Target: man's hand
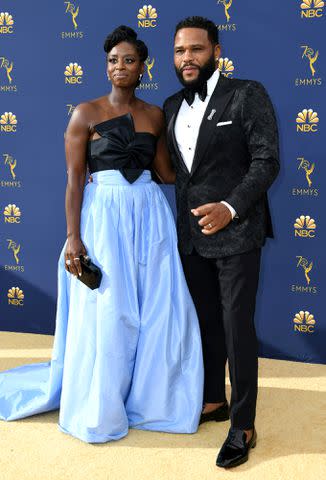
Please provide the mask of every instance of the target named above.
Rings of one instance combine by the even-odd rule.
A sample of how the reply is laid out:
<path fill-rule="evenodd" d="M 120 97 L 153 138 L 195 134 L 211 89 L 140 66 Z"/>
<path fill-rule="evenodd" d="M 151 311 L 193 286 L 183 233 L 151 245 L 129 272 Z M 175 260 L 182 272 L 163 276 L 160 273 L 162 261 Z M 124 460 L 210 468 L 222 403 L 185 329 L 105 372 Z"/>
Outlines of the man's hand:
<path fill-rule="evenodd" d="M 232 220 L 232 216 L 230 210 L 222 203 L 217 202 L 203 205 L 191 210 L 194 216 L 203 216 L 198 223 L 202 227 L 202 233 L 206 235 L 211 235 L 217 232 L 227 226 Z"/>

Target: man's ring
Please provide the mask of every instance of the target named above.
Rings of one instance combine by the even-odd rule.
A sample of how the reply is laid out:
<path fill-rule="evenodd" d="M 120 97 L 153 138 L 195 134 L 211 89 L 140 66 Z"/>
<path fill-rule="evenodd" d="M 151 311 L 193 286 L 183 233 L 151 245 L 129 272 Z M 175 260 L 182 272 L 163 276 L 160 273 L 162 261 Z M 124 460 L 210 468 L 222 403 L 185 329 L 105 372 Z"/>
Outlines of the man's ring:
<path fill-rule="evenodd" d="M 80 260 L 80 258 L 79 257 L 75 257 L 74 260 Z"/>
<path fill-rule="evenodd" d="M 210 222 L 208 225 L 209 229 L 212 229 L 213 227 L 213 226 Z"/>
<path fill-rule="evenodd" d="M 69 266 L 71 263 L 70 259 L 67 259 L 65 263 L 67 263 L 65 264 Z"/>

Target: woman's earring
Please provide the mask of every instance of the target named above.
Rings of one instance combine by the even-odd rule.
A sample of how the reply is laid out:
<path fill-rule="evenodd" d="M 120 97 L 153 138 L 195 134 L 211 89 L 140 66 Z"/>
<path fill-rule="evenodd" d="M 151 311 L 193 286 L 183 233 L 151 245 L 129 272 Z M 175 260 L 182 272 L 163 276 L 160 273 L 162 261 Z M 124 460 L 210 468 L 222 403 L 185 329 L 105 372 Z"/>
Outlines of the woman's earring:
<path fill-rule="evenodd" d="M 143 74 L 140 74 L 139 77 L 139 83 L 141 83 L 143 76 Z"/>
<path fill-rule="evenodd" d="M 108 73 L 107 74 L 107 78 L 110 83 L 111 81 L 111 80 Z"/>

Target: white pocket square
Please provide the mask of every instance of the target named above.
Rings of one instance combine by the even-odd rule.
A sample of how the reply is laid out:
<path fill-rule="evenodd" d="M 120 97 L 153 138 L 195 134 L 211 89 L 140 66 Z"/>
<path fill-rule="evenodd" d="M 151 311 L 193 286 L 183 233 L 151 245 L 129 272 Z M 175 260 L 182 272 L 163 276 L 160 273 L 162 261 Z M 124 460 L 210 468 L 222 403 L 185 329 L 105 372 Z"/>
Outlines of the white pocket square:
<path fill-rule="evenodd" d="M 224 122 L 220 122 L 216 124 L 217 127 L 227 125 L 232 124 L 232 121 L 226 121 Z"/>

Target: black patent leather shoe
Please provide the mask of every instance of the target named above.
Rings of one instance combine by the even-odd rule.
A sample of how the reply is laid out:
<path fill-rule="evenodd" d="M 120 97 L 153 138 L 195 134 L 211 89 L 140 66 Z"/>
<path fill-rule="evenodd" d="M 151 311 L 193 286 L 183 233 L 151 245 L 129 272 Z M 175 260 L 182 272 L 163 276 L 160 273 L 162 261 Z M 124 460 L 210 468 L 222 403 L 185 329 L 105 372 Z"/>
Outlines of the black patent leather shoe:
<path fill-rule="evenodd" d="M 255 428 L 254 429 L 253 434 L 249 442 L 246 444 L 246 433 L 242 430 L 237 430 L 231 428 L 227 437 L 217 457 L 216 464 L 217 466 L 225 468 L 230 468 L 235 467 L 244 463 L 248 460 L 249 455 L 249 451 L 256 446 L 257 434 Z"/>
<path fill-rule="evenodd" d="M 229 419 L 229 407 L 227 402 L 224 403 L 224 404 L 211 412 L 207 413 L 202 413 L 200 418 L 200 422 L 199 423 L 201 424 L 208 421 L 213 421 L 220 422 L 225 421 Z"/>

